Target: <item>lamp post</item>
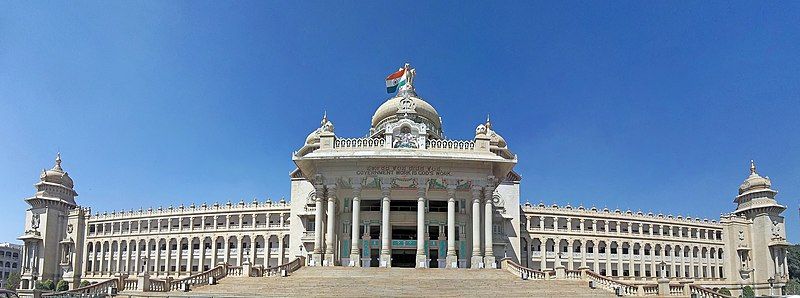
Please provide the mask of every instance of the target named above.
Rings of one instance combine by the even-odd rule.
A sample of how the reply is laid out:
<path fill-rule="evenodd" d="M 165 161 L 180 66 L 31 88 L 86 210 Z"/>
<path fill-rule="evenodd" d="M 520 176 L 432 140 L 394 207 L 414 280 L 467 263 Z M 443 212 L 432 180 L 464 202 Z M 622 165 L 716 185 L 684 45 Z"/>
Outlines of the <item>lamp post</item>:
<path fill-rule="evenodd" d="M 773 296 L 773 287 L 775 280 L 775 278 L 774 277 L 770 277 L 767 281 L 768 281 L 770 288 L 770 296 Z"/>
<path fill-rule="evenodd" d="M 663 261 L 662 260 L 659 264 L 661 278 L 667 278 L 666 273 L 666 263 Z"/>

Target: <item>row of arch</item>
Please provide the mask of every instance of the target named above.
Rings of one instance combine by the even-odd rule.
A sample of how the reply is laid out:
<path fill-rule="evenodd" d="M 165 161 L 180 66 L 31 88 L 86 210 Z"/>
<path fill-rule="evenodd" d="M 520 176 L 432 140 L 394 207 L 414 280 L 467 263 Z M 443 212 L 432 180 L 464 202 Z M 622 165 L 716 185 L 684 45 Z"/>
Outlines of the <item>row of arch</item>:
<path fill-rule="evenodd" d="M 223 263 L 240 266 L 247 260 L 252 264 L 267 267 L 286 263 L 290 239 L 288 234 L 275 234 L 271 235 L 230 235 L 222 236 L 216 235 L 189 237 L 134 239 L 88 241 L 85 248 L 86 254 L 83 272 L 90 276 L 108 276 L 118 273 L 135 274 L 144 271 L 156 276 L 178 276 L 194 274 L 213 268 L 216 264 Z"/>
<path fill-rule="evenodd" d="M 719 279 L 724 278 L 723 264 L 725 255 L 721 246 L 712 246 L 689 244 L 666 243 L 662 242 L 655 243 L 608 239 L 580 239 L 538 238 L 522 238 L 523 255 L 522 259 L 525 266 L 538 270 L 554 268 L 559 263 L 572 270 L 582 267 L 586 267 L 602 275 L 616 277 L 647 278 L 654 278 L 661 277 L 659 263 L 664 262 L 666 269 L 665 277 Z"/>

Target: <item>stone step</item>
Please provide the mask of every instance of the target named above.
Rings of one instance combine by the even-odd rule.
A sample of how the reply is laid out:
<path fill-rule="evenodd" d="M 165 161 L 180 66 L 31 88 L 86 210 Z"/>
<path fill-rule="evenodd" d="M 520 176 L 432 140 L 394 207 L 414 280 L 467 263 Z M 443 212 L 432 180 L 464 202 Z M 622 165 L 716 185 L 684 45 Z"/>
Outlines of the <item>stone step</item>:
<path fill-rule="evenodd" d="M 437 296 L 442 297 L 509 296 L 560 297 L 615 297 L 612 293 L 600 289 L 590 290 L 587 282 L 578 280 L 522 280 L 504 270 L 432 269 L 388 268 L 312 267 L 304 267 L 286 278 L 274 277 L 257 278 L 229 277 L 221 279 L 217 285 L 198 287 L 186 294 L 190 296 L 215 297 L 269 297 L 286 296 L 292 297 L 305 296 L 354 297 L 380 296 L 417 297 Z"/>

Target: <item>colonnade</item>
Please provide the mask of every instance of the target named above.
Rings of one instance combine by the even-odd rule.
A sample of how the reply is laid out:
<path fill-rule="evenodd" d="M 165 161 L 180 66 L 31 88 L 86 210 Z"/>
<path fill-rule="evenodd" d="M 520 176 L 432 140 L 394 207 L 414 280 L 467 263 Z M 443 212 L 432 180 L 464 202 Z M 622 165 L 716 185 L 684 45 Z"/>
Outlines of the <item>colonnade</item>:
<path fill-rule="evenodd" d="M 526 266 L 536 269 L 551 269 L 560 265 L 572 270 L 582 268 L 587 268 L 603 275 L 622 278 L 661 278 L 658 264 L 665 263 L 668 278 L 725 279 L 723 245 L 703 245 L 657 241 L 633 241 L 624 239 L 602 238 L 581 238 L 535 237 L 523 239 L 524 256 L 522 261 Z"/>
<path fill-rule="evenodd" d="M 212 268 L 218 264 L 223 263 L 240 266 L 245 262 L 266 267 L 275 266 L 286 262 L 289 242 L 289 234 L 238 234 L 232 235 L 202 235 L 187 237 L 146 238 L 89 240 L 85 248 L 86 255 L 84 265 L 85 276 L 110 276 L 116 273 L 134 274 L 146 271 L 157 276 L 182 276 L 201 272 Z"/>
<path fill-rule="evenodd" d="M 315 185 L 316 191 L 314 199 L 315 206 L 314 247 L 312 255 L 311 265 L 333 266 L 336 262 L 334 257 L 336 245 L 336 222 L 337 189 L 335 185 Z M 472 187 L 472 210 L 471 214 L 472 228 L 472 257 L 471 266 L 475 268 L 484 266 L 489 267 L 497 267 L 493 249 L 493 218 L 494 212 L 492 196 L 494 189 L 486 187 Z M 381 225 L 380 232 L 381 236 L 380 267 L 390 267 L 392 250 L 391 243 L 391 185 L 381 185 Z M 458 268 L 458 260 L 456 244 L 456 185 L 447 185 L 447 230 L 446 235 L 447 243 L 446 268 Z M 341 265 L 354 266 L 360 266 L 360 238 L 359 227 L 361 223 L 360 218 L 360 205 L 362 189 L 360 185 L 354 185 L 352 189 L 352 225 L 350 253 L 350 263 Z M 425 227 L 426 212 L 425 207 L 427 190 L 423 187 L 419 187 L 417 194 L 417 240 L 425 239 Z M 416 267 L 427 267 L 425 245 L 424 241 L 417 241 L 416 253 L 417 257 Z M 419 185 L 427 186 L 426 180 L 420 180 Z M 323 219 L 324 215 L 326 230 L 323 234 Z M 480 231 L 483 223 L 484 230 Z"/>

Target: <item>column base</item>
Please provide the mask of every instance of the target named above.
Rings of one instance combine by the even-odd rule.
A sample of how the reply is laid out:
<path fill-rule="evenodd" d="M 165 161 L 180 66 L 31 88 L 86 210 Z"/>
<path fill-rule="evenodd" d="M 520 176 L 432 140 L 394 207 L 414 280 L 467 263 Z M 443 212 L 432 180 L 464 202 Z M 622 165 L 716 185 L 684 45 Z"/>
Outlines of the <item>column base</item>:
<path fill-rule="evenodd" d="M 351 254 L 350 257 L 350 262 L 348 265 L 348 266 L 353 267 L 361 267 L 361 258 L 359 254 Z"/>
<path fill-rule="evenodd" d="M 447 255 L 445 261 L 445 268 L 452 268 L 457 269 L 458 267 L 458 257 L 456 256 L 451 256 Z"/>
<path fill-rule="evenodd" d="M 484 264 L 485 268 L 494 269 L 498 269 L 495 256 L 487 256 L 485 257 L 484 258 Z"/>
<path fill-rule="evenodd" d="M 484 258 L 480 256 L 473 256 L 471 257 L 470 268 L 475 269 L 484 268 Z"/>
<path fill-rule="evenodd" d="M 389 254 L 381 254 L 380 257 L 379 267 L 382 267 L 386 268 L 391 267 L 391 255 Z"/>
<path fill-rule="evenodd" d="M 334 255 L 333 253 L 325 253 L 324 258 L 322 265 L 325 266 L 335 266 Z"/>
<path fill-rule="evenodd" d="M 428 264 L 427 255 L 422 254 L 418 254 L 417 256 L 416 254 L 416 268 L 427 268 L 428 266 Z"/>
<path fill-rule="evenodd" d="M 314 253 L 313 252 L 312 257 L 309 263 L 309 266 L 322 266 L 322 262 L 323 258 L 322 254 L 318 253 Z"/>

